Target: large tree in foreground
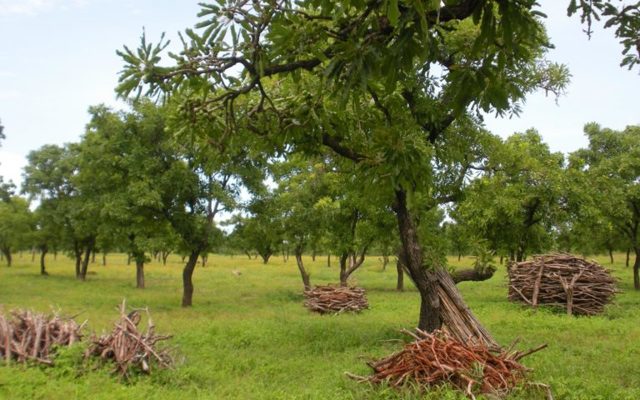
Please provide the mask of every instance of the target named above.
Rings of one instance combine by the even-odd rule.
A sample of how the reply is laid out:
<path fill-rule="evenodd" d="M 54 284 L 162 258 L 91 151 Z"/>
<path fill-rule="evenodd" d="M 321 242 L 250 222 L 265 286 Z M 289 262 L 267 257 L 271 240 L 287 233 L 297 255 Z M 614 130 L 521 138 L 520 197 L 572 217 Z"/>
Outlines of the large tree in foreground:
<path fill-rule="evenodd" d="M 537 87 L 556 92 L 566 83 L 566 69 L 542 59 L 548 42 L 534 2 L 452 1 L 441 7 L 440 2 L 370 1 L 320 1 L 274 2 L 227 1 L 216 5 L 203 5 L 201 31 L 187 30 L 182 54 L 174 55 L 175 65 L 168 67 L 159 63 L 164 44 L 153 46 L 144 40 L 139 50 L 120 52 L 127 64 L 121 76 L 120 94 L 125 96 L 140 90 L 152 95 L 191 92 L 184 106 L 195 120 L 221 112 L 219 135 L 210 138 L 215 143 L 231 139 L 240 132 L 250 132 L 288 150 L 316 153 L 319 146 L 325 146 L 339 156 L 354 163 L 365 183 L 376 189 L 376 206 L 394 210 L 408 272 L 421 294 L 420 329 L 433 330 L 450 321 L 448 305 L 439 302 L 443 289 L 473 325 L 474 321 L 446 273 L 425 256 L 419 233 L 421 212 L 453 200 L 476 156 L 479 131 L 474 128 L 474 113 L 480 111 L 506 113 L 518 110 L 518 102 Z M 241 104 L 246 94 L 251 100 Z"/>

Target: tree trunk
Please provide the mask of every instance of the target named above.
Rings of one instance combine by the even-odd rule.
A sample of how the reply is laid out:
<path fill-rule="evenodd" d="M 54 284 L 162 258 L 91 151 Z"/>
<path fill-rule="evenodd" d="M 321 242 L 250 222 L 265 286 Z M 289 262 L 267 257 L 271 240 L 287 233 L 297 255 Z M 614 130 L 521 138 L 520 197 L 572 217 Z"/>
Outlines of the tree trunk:
<path fill-rule="evenodd" d="M 80 279 L 81 270 L 82 256 L 82 251 L 80 247 L 80 243 L 76 240 L 75 242 L 74 240 L 74 245 L 75 267 L 75 273 L 76 279 Z"/>
<path fill-rule="evenodd" d="M 192 276 L 200 254 L 200 249 L 194 249 L 191 253 L 185 266 L 183 270 L 183 290 L 182 307 L 191 307 L 193 294 L 194 289 L 192 280 Z"/>
<path fill-rule="evenodd" d="M 311 290 L 310 277 L 309 273 L 306 270 L 303 263 L 302 254 L 302 246 L 297 246 L 295 250 L 295 256 L 297 265 L 300 272 L 304 287 L 304 290 Z"/>
<path fill-rule="evenodd" d="M 331 256 L 330 252 L 327 256 L 327 267 L 330 268 L 331 266 Z"/>
<path fill-rule="evenodd" d="M 32 247 L 31 254 L 32 252 L 32 257 L 31 262 L 34 262 L 35 260 L 36 248 L 34 247 L 36 246 Z"/>
<path fill-rule="evenodd" d="M 382 270 L 385 271 L 386 271 L 386 268 L 389 263 L 389 256 L 387 254 L 383 254 L 382 259 L 383 257 L 383 263 Z"/>
<path fill-rule="evenodd" d="M 249 251 L 245 251 L 245 253 L 248 257 L 249 261 L 250 260 L 252 259 L 251 255 Z"/>
<path fill-rule="evenodd" d="M 91 262 L 93 265 L 96 261 L 96 255 L 97 251 L 95 248 L 92 251 Z"/>
<path fill-rule="evenodd" d="M 460 252 L 458 252 L 458 261 L 461 261 L 461 256 L 462 256 Z"/>
<path fill-rule="evenodd" d="M 634 289 L 636 290 L 640 290 L 640 247 L 636 247 L 635 249 L 635 253 L 636 257 L 633 268 L 634 280 Z"/>
<path fill-rule="evenodd" d="M 609 247 L 608 252 L 610 259 L 610 264 L 613 264 L 614 263 L 613 250 L 614 249 L 610 248 Z"/>
<path fill-rule="evenodd" d="M 144 260 L 140 258 L 136 258 L 136 288 L 140 289 L 144 289 L 145 288 L 144 267 Z"/>
<path fill-rule="evenodd" d="M 626 255 L 625 266 L 628 267 L 629 267 L 630 261 L 630 256 L 631 248 L 627 248 Z"/>
<path fill-rule="evenodd" d="M 127 259 L 127 266 L 129 266 L 131 262 L 132 255 L 129 252 Z"/>
<path fill-rule="evenodd" d="M 483 281 L 487 280 L 493 276 L 496 271 L 488 267 L 484 272 L 479 270 L 474 268 L 475 269 L 469 269 L 457 270 L 450 274 L 455 284 L 460 282 L 467 281 Z"/>
<path fill-rule="evenodd" d="M 5 258 L 7 263 L 7 267 L 11 267 L 12 263 L 12 257 L 11 252 L 9 247 L 5 247 L 3 246 L 1 250 Z"/>
<path fill-rule="evenodd" d="M 347 261 L 349 257 L 349 253 L 343 253 L 340 258 L 339 260 L 340 270 L 339 279 L 340 277 L 340 286 L 342 287 L 346 287 L 347 285 L 347 281 L 348 277 L 347 272 Z"/>
<path fill-rule="evenodd" d="M 404 291 L 404 268 L 400 260 L 398 257 L 396 265 L 397 271 L 397 281 L 396 290 L 402 292 Z"/>
<path fill-rule="evenodd" d="M 88 241 L 87 245 L 85 250 L 80 273 L 80 280 L 85 281 L 86 279 L 87 272 L 90 259 L 95 243 L 95 238 L 90 238 Z"/>
<path fill-rule="evenodd" d="M 402 243 L 403 263 L 407 269 L 420 294 L 421 300 L 420 314 L 418 328 L 425 331 L 430 332 L 440 328 L 442 324 L 441 317 L 441 308 L 437 288 L 438 283 L 437 278 L 433 271 L 427 270 L 423 265 L 422 250 L 414 222 L 407 207 L 407 203 L 406 192 L 402 189 L 396 189 L 395 194 L 396 200 L 394 207 L 398 223 L 400 238 Z"/>
<path fill-rule="evenodd" d="M 107 253 L 105 252 L 103 252 L 102 257 L 102 264 L 103 266 L 107 266 L 107 257 L 106 259 Z"/>
<path fill-rule="evenodd" d="M 163 251 L 161 254 L 163 266 L 164 265 L 166 266 L 168 255 L 169 257 L 170 253 L 169 251 Z"/>
<path fill-rule="evenodd" d="M 263 264 L 267 264 L 272 254 L 270 252 L 268 253 L 261 253 L 260 255 L 263 261 Z"/>
<path fill-rule="evenodd" d="M 316 249 L 314 249 L 316 248 L 312 249 L 312 261 L 315 262 L 316 260 Z"/>
<path fill-rule="evenodd" d="M 206 266 L 207 261 L 207 257 L 204 253 L 201 257 L 201 266 L 204 267 Z"/>
<path fill-rule="evenodd" d="M 45 259 L 46 255 L 48 252 L 48 247 L 45 243 L 45 245 L 41 246 L 40 251 L 41 251 L 40 258 L 40 271 L 41 275 L 48 275 L 47 270 L 46 272 Z"/>

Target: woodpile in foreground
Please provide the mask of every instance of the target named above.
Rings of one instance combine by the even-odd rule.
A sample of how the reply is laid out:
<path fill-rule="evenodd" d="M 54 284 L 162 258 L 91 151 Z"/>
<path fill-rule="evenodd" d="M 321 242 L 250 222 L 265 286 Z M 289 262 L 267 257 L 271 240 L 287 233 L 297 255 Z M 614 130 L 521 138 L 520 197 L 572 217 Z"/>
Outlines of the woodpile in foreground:
<path fill-rule="evenodd" d="M 156 346 L 159 341 L 170 339 L 170 335 L 156 335 L 153 321 L 145 309 L 148 318 L 146 331 L 139 331 L 138 326 L 141 320 L 141 315 L 139 311 L 133 311 L 127 315 L 126 311 L 124 300 L 120 308 L 120 320 L 116 323 L 111 333 L 91 338 L 91 343 L 85 354 L 86 357 L 94 356 L 113 362 L 115 366 L 114 372 L 126 379 L 134 373 L 150 373 L 153 363 L 161 368 L 171 367 L 172 359 L 167 349 L 161 349 Z"/>
<path fill-rule="evenodd" d="M 321 314 L 351 312 L 358 312 L 369 307 L 364 288 L 333 286 L 329 285 L 327 286 L 316 286 L 315 288 L 304 291 L 305 300 L 304 305 L 310 310 Z"/>
<path fill-rule="evenodd" d="M 534 307 L 540 304 L 562 307 L 566 309 L 567 314 L 588 315 L 595 315 L 603 312 L 605 305 L 611 301 L 616 292 L 616 281 L 606 269 L 598 264 L 569 254 L 552 254 L 548 255 L 535 256 L 532 260 L 511 264 L 508 269 L 509 281 L 509 291 L 508 296 L 511 301 L 523 302 Z"/>
<path fill-rule="evenodd" d="M 11 312 L 11 317 L 7 317 L 0 312 L 0 356 L 8 365 L 12 360 L 22 363 L 29 361 L 33 361 L 43 364 L 49 365 L 53 364 L 52 356 L 56 346 L 70 346 L 82 339 L 81 331 L 85 323 L 79 325 L 71 318 L 63 318 L 56 314 L 47 315 L 25 310 L 16 310 Z"/>
<path fill-rule="evenodd" d="M 405 330 L 403 332 L 413 337 L 414 341 L 405 345 L 402 350 L 378 361 L 367 363 L 373 370 L 373 374 L 365 377 L 349 374 L 348 376 L 360 382 L 366 382 L 375 384 L 384 383 L 397 388 L 410 384 L 418 385 L 420 389 L 426 390 L 431 387 L 447 384 L 462 391 L 472 399 L 479 394 L 488 394 L 501 397 L 507 394 L 517 386 L 525 382 L 528 369 L 519 363 L 520 359 L 547 346 L 544 345 L 523 353 L 510 349 L 499 352 L 493 352 L 487 346 L 479 344 L 463 344 L 443 331 L 437 331 L 432 334 L 419 330 L 414 333 Z"/>

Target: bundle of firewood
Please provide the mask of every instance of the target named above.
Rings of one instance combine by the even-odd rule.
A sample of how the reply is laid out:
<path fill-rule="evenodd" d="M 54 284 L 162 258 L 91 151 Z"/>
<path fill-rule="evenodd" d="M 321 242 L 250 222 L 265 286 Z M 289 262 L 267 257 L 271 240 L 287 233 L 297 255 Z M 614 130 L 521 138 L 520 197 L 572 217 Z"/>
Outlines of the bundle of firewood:
<path fill-rule="evenodd" d="M 565 308 L 568 314 L 593 315 L 603 312 L 604 306 L 611 301 L 616 292 L 616 280 L 611 276 L 610 272 L 598 264 L 569 254 L 553 254 L 549 255 L 534 256 L 533 260 L 510 264 L 508 269 L 509 281 L 509 299 L 513 301 L 520 301 L 535 307 L 539 304 L 543 304 Z"/>
<path fill-rule="evenodd" d="M 56 346 L 69 346 L 81 340 L 82 336 L 81 331 L 85 323 L 79 325 L 72 319 L 63 318 L 56 314 L 51 315 L 41 314 L 26 310 L 16 310 L 11 312 L 11 317 L 7 318 L 4 314 L 0 314 L 0 357 L 5 360 L 7 364 L 12 360 L 22 363 L 30 360 L 48 365 L 52 364 L 52 354 Z"/>
<path fill-rule="evenodd" d="M 348 376 L 360 382 L 385 383 L 393 387 L 400 387 L 408 383 L 415 384 L 424 389 L 444 384 L 448 384 L 462 391 L 471 398 L 480 393 L 501 396 L 505 395 L 518 385 L 525 382 L 527 369 L 519 363 L 520 359 L 547 346 L 546 345 L 524 352 L 518 352 L 510 349 L 495 353 L 483 344 L 463 344 L 443 331 L 429 333 L 419 330 L 414 333 L 404 330 L 403 332 L 414 338 L 413 342 L 406 344 L 402 350 L 378 361 L 367 363 L 373 370 L 373 375 L 363 377 L 347 373 Z"/>
<path fill-rule="evenodd" d="M 316 286 L 315 288 L 303 291 L 306 299 L 304 306 L 313 311 L 322 314 L 348 312 L 346 311 L 358 312 L 369 307 L 364 288 L 350 287 L 329 286 Z"/>
<path fill-rule="evenodd" d="M 156 364 L 159 368 L 167 368 L 171 366 L 172 359 L 167 349 L 161 349 L 156 346 L 157 342 L 168 339 L 170 335 L 156 335 L 153 321 L 145 309 L 148 318 L 146 330 L 141 332 L 137 327 L 141 320 L 140 311 L 133 311 L 127 314 L 124 300 L 120 308 L 120 320 L 114 324 L 114 328 L 111 333 L 99 337 L 93 336 L 90 345 L 85 354 L 86 357 L 95 356 L 103 360 L 111 360 L 115 365 L 114 372 L 127 379 L 134 372 L 150 373 L 152 364 Z"/>

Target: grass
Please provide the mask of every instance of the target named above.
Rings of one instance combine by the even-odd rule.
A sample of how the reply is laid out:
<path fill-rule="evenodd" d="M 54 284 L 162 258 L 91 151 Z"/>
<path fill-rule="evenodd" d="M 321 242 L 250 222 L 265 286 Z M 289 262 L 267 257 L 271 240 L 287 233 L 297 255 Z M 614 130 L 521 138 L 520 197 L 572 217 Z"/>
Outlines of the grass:
<path fill-rule="evenodd" d="M 29 308 L 47 312 L 53 307 L 68 315 L 79 313 L 78 320 L 88 319 L 90 329 L 100 332 L 108 329 L 117 316 L 116 306 L 125 298 L 130 306 L 150 308 L 159 333 L 173 333 L 171 343 L 178 355 L 178 364 L 174 370 L 160 371 L 129 383 L 120 382 L 105 369 L 82 373 L 78 363 L 81 348 L 64 351 L 53 368 L 0 365 L 0 399 L 355 399 L 462 399 L 461 395 L 443 388 L 421 396 L 410 388 L 403 392 L 359 384 L 345 378 L 344 371 L 367 374 L 366 358 L 384 356 L 398 349 L 399 328 L 416 326 L 419 298 L 409 281 L 406 293 L 395 293 L 395 265 L 382 272 L 378 257 L 370 257 L 355 275 L 358 284 L 367 289 L 371 309 L 359 315 L 320 316 L 312 314 L 302 307 L 301 282 L 293 258 L 287 263 L 276 257 L 267 265 L 243 256 L 211 256 L 207 267 L 198 267 L 194 276 L 195 287 L 194 308 L 180 308 L 182 263 L 178 257 L 172 257 L 166 267 L 153 262 L 146 267 L 146 290 L 135 290 L 135 266 L 126 266 L 124 255 L 110 255 L 106 267 L 92 263 L 88 282 L 75 281 L 72 262 L 64 257 L 49 261 L 49 276 L 41 277 L 36 263 L 26 254 L 15 258 L 13 268 L 0 267 L 0 303 L 5 311 L 15 308 Z M 499 342 L 507 344 L 520 336 L 522 349 L 548 342 L 549 348 L 524 359 L 526 365 L 534 369 L 532 380 L 550 384 L 556 399 L 640 399 L 640 375 L 636 372 L 640 359 L 640 292 L 633 291 L 631 269 L 623 267 L 621 255 L 612 267 L 623 291 L 601 317 L 575 318 L 542 309 L 533 311 L 507 301 L 504 267 L 489 281 L 459 285 L 471 308 Z M 314 284 L 337 282 L 337 267 L 327 268 L 325 257 L 308 262 Z M 524 391 L 510 396 L 514 399 L 545 398 L 540 392 Z M 452 260 L 453 265 L 471 265 L 470 259 Z"/>

